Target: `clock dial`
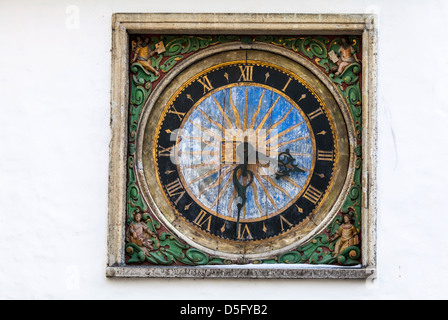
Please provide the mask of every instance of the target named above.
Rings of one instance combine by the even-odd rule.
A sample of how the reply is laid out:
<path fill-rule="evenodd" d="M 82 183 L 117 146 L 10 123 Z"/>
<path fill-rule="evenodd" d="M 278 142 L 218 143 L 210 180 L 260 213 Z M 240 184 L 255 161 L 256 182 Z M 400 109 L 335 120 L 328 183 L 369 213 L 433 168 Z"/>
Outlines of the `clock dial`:
<path fill-rule="evenodd" d="M 163 119 L 159 124 L 157 141 L 154 154 L 158 169 L 158 176 L 168 199 L 180 217 L 204 233 L 234 241 L 247 241 L 262 240 L 284 233 L 298 225 L 312 213 L 322 200 L 331 182 L 337 146 L 330 118 L 323 103 L 303 80 L 281 68 L 266 62 L 252 61 L 234 61 L 215 66 L 190 79 L 165 108 Z"/>
<path fill-rule="evenodd" d="M 349 141 L 344 117 L 331 93 L 309 70 L 287 57 L 269 51 L 269 46 L 262 46 L 267 50 L 215 50 L 179 65 L 178 70 L 162 81 L 146 106 L 138 163 L 142 163 L 142 175 L 138 176 L 142 182 L 144 194 L 153 212 L 167 229 L 192 246 L 213 255 L 233 259 L 243 256 L 255 259 L 280 253 L 296 246 L 323 228 L 336 213 L 335 204 L 343 196 L 349 163 Z"/>
<path fill-rule="evenodd" d="M 231 221 L 237 218 L 238 195 L 233 179 L 233 175 L 238 166 L 243 163 L 243 156 L 236 151 L 246 143 L 254 150 L 248 157 L 248 168 L 255 176 L 247 191 L 247 198 L 242 217 L 244 221 L 253 221 L 266 218 L 282 211 L 291 205 L 305 185 L 312 169 L 314 152 L 312 135 L 303 114 L 286 97 L 266 86 L 259 86 L 252 84 L 245 84 L 225 87 L 210 94 L 195 107 L 183 123 L 181 137 L 178 145 L 179 151 L 178 156 L 180 173 L 184 183 L 204 209 L 210 210 L 214 214 Z M 278 153 L 288 149 L 303 172 L 279 179 L 275 177 L 276 168 L 273 162 L 278 161 Z M 247 185 L 248 179 L 238 170 L 237 177 L 241 185 Z"/>

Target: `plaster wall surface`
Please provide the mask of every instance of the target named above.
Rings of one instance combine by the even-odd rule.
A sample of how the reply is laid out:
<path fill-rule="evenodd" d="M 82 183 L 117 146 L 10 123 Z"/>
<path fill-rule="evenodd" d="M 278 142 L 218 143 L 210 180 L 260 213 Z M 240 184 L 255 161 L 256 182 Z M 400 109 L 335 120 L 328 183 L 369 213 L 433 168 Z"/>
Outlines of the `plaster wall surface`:
<path fill-rule="evenodd" d="M 214 2 L 201 0 L 181 1 L 53 0 L 32 1 L 28 0 L 12 1 L 4 0 L 0 2 L 0 243 L 0 299 L 153 299 L 156 292 L 158 299 L 318 299 L 428 299 L 447 298 L 448 266 L 446 227 L 448 220 L 446 212 L 448 145 L 447 125 L 448 107 L 445 96 L 448 86 L 448 43 L 444 40 L 448 26 L 448 2 L 443 0 L 343 0 L 339 1 L 255 0 Z M 107 229 L 108 164 L 110 133 L 111 17 L 114 12 L 217 12 L 262 13 L 378 13 L 378 137 L 377 250 L 378 272 L 376 281 L 338 280 L 267 280 L 109 279 L 105 278 Z"/>

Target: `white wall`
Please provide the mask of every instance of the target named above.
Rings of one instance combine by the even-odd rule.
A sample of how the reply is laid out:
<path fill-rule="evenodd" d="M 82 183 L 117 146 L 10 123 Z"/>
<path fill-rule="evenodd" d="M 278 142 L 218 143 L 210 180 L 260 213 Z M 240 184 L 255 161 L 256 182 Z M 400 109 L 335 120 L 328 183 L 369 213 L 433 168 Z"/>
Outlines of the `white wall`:
<path fill-rule="evenodd" d="M 447 211 L 445 207 L 448 153 L 447 123 L 448 104 L 444 96 L 448 88 L 448 44 L 446 40 L 448 5 L 447 0 L 339 0 L 281 0 L 172 1 L 65 0 L 17 1 L 0 0 L 0 13 L 0 295 L 1 299 L 114 299 L 118 298 L 133 299 L 157 297 L 171 299 L 244 299 L 250 297 L 256 299 L 335 299 L 448 298 Z M 105 279 L 106 252 L 110 81 L 111 15 L 115 12 L 285 12 L 308 13 L 379 13 L 379 62 L 378 119 L 379 123 L 378 190 L 378 278 L 375 282 L 355 281 L 321 281 L 211 280 Z M 72 15 L 79 11 L 79 21 Z"/>

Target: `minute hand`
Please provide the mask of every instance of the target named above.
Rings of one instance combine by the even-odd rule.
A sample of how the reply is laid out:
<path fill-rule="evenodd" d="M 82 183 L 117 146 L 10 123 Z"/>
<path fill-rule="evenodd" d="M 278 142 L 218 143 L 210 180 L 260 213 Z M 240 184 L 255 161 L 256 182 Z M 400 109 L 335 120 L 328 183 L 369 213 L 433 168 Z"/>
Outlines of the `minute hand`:
<path fill-rule="evenodd" d="M 241 203 L 237 203 L 238 213 L 237 220 L 236 233 L 238 236 L 240 218 L 242 209 L 245 205 L 247 200 L 247 188 L 252 184 L 254 180 L 254 176 L 253 172 L 247 169 L 247 163 L 238 165 L 233 172 L 233 181 L 234 187 L 238 195 L 241 199 Z M 245 185 L 241 184 L 238 178 L 238 173 L 240 170 L 243 177 L 249 176 L 249 182 Z"/>

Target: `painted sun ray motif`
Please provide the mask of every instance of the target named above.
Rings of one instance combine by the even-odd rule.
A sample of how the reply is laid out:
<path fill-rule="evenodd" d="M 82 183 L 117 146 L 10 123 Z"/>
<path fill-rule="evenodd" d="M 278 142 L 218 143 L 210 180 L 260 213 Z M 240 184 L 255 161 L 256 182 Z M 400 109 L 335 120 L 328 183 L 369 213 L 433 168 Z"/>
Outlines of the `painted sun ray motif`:
<path fill-rule="evenodd" d="M 208 163 L 204 162 L 202 163 L 197 164 L 181 165 L 182 169 L 196 169 L 211 166 L 209 167 L 213 166 L 213 167 L 217 165 L 214 163 Z"/>
<path fill-rule="evenodd" d="M 226 128 L 229 129 L 233 128 L 233 125 L 231 121 L 228 117 L 226 113 L 223 109 L 221 105 L 217 100 L 213 94 L 212 97 L 214 99 L 216 106 L 217 104 L 218 109 L 220 112 L 222 116 L 225 121 L 226 125 Z"/>
<path fill-rule="evenodd" d="M 205 139 L 202 137 L 184 137 L 184 140 L 190 140 L 199 141 L 203 144 L 207 146 L 213 143 L 214 142 L 212 138 L 210 141 L 203 140 Z"/>
<path fill-rule="evenodd" d="M 232 179 L 233 178 L 229 177 L 226 182 L 222 185 L 220 185 L 221 190 L 219 191 L 218 195 L 212 205 L 212 209 L 213 208 L 217 205 L 219 201 L 222 197 L 224 193 L 225 193 L 229 186 L 232 181 Z M 232 170 L 234 169 L 235 165 L 233 165 L 231 169 Z M 223 178 L 222 180 L 224 180 Z"/>
<path fill-rule="evenodd" d="M 293 156 L 304 157 L 313 156 L 313 154 L 309 153 L 300 153 L 290 152 L 290 155 Z"/>
<path fill-rule="evenodd" d="M 286 177 L 282 177 L 282 179 L 290 183 L 291 184 L 295 187 L 301 190 L 304 187 L 302 186 L 297 183 L 292 179 L 290 177 L 284 176 Z"/>
<path fill-rule="evenodd" d="M 262 179 L 258 173 L 259 172 L 255 171 L 254 174 L 255 177 L 259 183 L 267 197 L 273 206 L 276 210 L 278 209 L 273 198 L 272 197 L 266 187 L 263 183 Z"/>
<path fill-rule="evenodd" d="M 266 145 L 270 144 L 272 142 L 277 140 L 281 137 L 287 134 L 297 128 L 304 123 L 303 122 L 303 121 L 299 123 L 273 136 L 269 139 L 266 141 Z"/>
<path fill-rule="evenodd" d="M 222 172 L 220 172 L 220 174 L 213 184 L 211 184 L 206 187 L 199 192 L 197 196 L 199 198 L 201 195 L 209 190 L 214 188 L 220 185 L 221 184 L 222 176 L 225 177 L 229 172 L 233 170 L 233 166 L 229 167 L 231 168 L 228 168 Z"/>
<path fill-rule="evenodd" d="M 220 210 L 219 209 L 219 201 L 222 196 L 230 183 L 232 179 L 228 178 L 224 186 L 222 184 L 226 177 L 228 173 L 232 171 L 237 165 L 231 164 L 225 164 L 224 167 L 230 166 L 228 167 L 230 168 L 223 173 L 221 169 L 217 181 L 218 185 L 217 196 L 212 205 L 211 208 L 215 208 L 216 205 L 216 211 Z M 234 127 L 219 104 L 219 109 L 222 116 L 221 118 L 221 144 L 225 138 L 225 134 L 226 130 L 225 127 L 230 125 L 230 129 Z M 221 163 L 222 161 L 222 155 L 223 149 L 222 151 L 223 146 L 220 144 L 221 156 Z M 214 97 L 216 105 L 218 105 L 218 103 Z M 229 122 L 225 121 L 229 120 Z"/>
<path fill-rule="evenodd" d="M 229 201 L 228 206 L 228 210 L 229 216 L 231 215 L 232 211 L 232 207 L 233 203 L 237 197 L 237 191 L 235 190 L 234 189 L 233 194 Z"/>
<path fill-rule="evenodd" d="M 210 129 L 205 128 L 201 125 L 190 120 L 188 121 L 200 130 L 200 132 L 204 132 L 208 134 L 210 136 L 216 139 L 220 139 L 222 137 L 215 132 L 208 130 Z"/>
<path fill-rule="evenodd" d="M 259 100 L 257 109 L 255 113 L 253 114 L 249 127 L 253 129 L 256 129 L 254 128 L 256 121 L 256 120 L 261 109 L 262 103 L 263 98 L 265 93 L 265 89 L 263 89 L 261 96 Z"/>
<path fill-rule="evenodd" d="M 232 93 L 232 89 L 229 89 L 230 95 L 229 101 L 235 117 L 235 124 L 237 128 L 238 129 L 242 129 L 240 116 L 238 111 L 234 103 Z"/>
<path fill-rule="evenodd" d="M 225 129 L 220 123 L 212 119 L 202 110 L 199 107 L 198 109 L 209 122 L 213 124 L 217 127 L 218 127 L 219 130 L 224 131 Z"/>
<path fill-rule="evenodd" d="M 269 176 L 262 176 L 262 178 L 266 180 L 271 186 L 285 194 L 288 198 L 292 199 L 292 198 L 287 191 L 280 186 L 276 184 L 274 180 Z"/>
<path fill-rule="evenodd" d="M 199 181 L 204 179 L 209 176 L 219 172 L 221 170 L 221 166 L 218 166 L 218 168 L 215 168 L 206 172 L 200 176 L 194 179 L 193 181 L 189 182 L 187 182 L 191 185 Z"/>
<path fill-rule="evenodd" d="M 249 86 L 246 86 L 246 90 L 245 101 L 244 115 L 243 130 L 248 130 L 249 126 L 248 119 L 248 114 L 249 96 L 248 94 Z"/>
<path fill-rule="evenodd" d="M 251 185 L 252 191 L 253 189 L 254 197 L 254 201 L 260 213 L 260 217 L 261 216 L 263 215 L 263 211 L 261 206 L 258 200 L 258 192 L 257 187 L 255 182 L 254 181 Z"/>
<path fill-rule="evenodd" d="M 282 97 L 279 95 L 276 100 L 269 109 L 263 118 L 259 125 L 258 125 L 256 130 L 258 130 L 262 129 L 265 123 L 272 113 L 274 108 L 280 99 Z"/>
<path fill-rule="evenodd" d="M 295 142 L 302 140 L 310 139 L 310 136 L 303 136 L 305 137 L 300 137 L 295 139 L 283 142 L 276 145 L 267 147 L 268 150 L 276 150 L 286 145 L 288 145 Z"/>
<path fill-rule="evenodd" d="M 214 156 L 216 152 L 217 151 L 211 150 L 189 150 L 187 151 L 179 151 L 178 156 L 181 156 L 186 154 L 193 155 L 211 156 Z"/>
<path fill-rule="evenodd" d="M 264 139 L 269 136 L 272 131 L 286 120 L 291 112 L 292 112 L 293 108 L 291 107 L 288 111 L 279 121 L 274 124 L 267 130 L 265 134 L 261 136 L 261 139 Z"/>

